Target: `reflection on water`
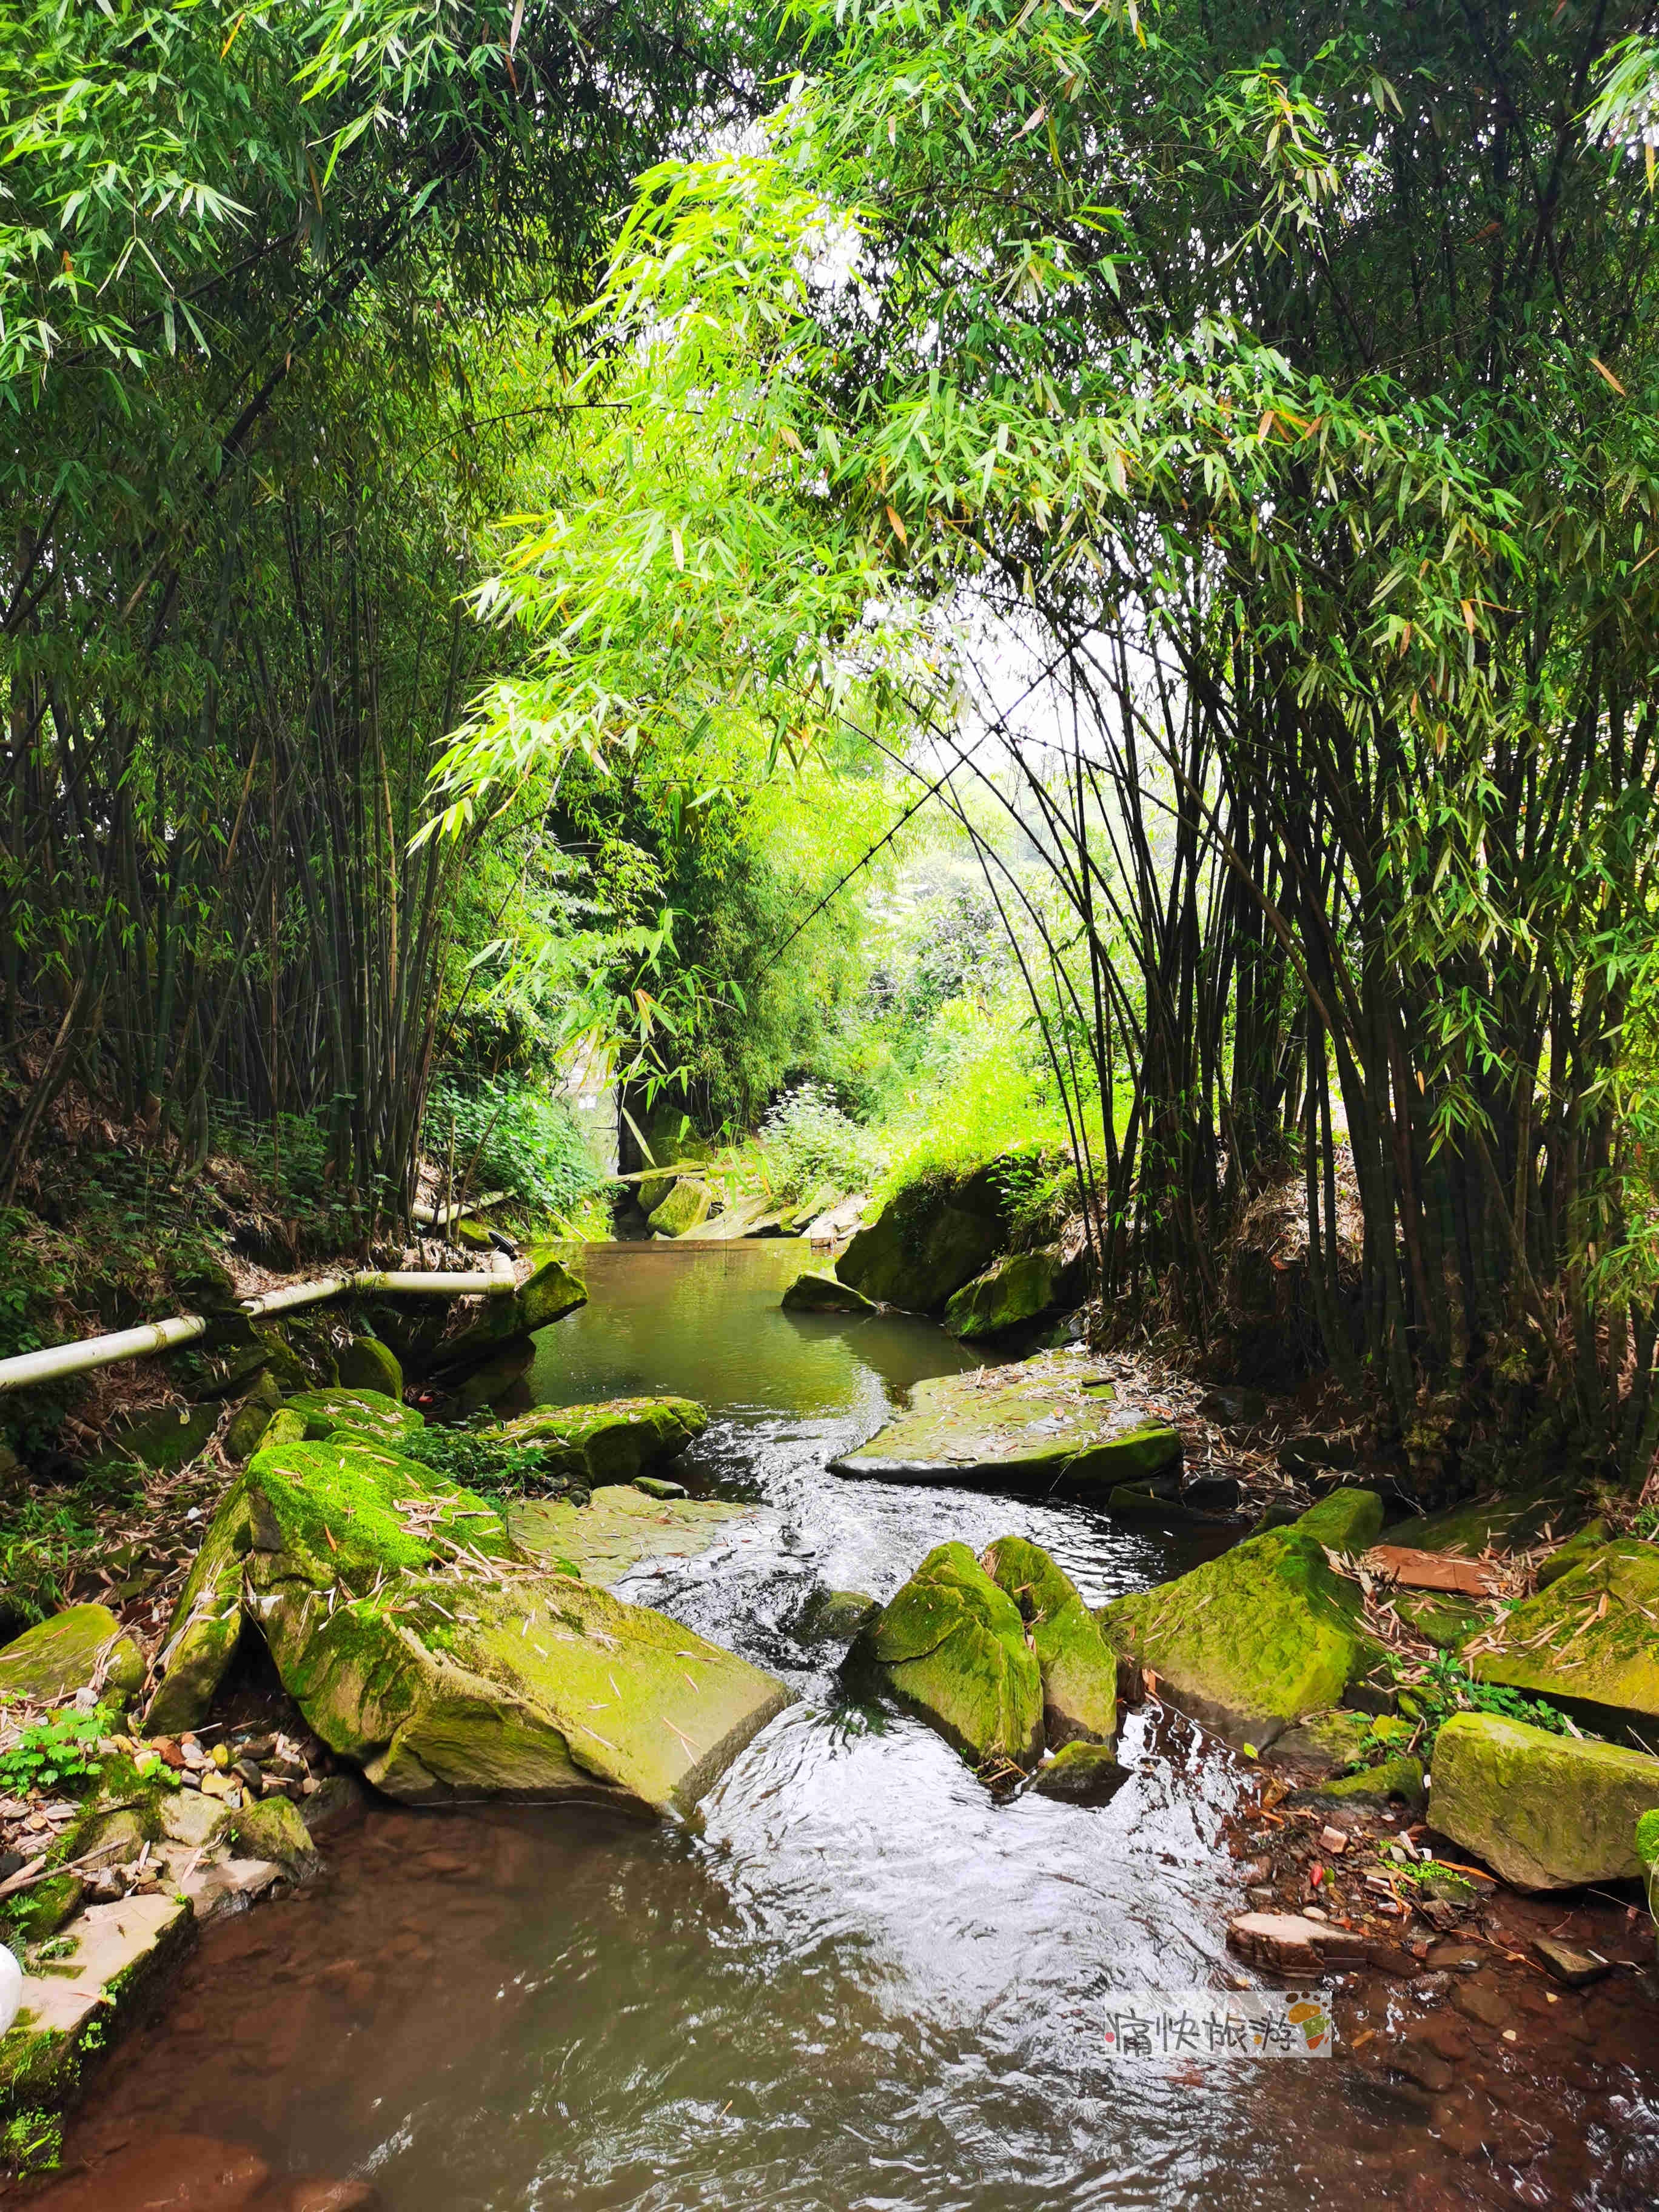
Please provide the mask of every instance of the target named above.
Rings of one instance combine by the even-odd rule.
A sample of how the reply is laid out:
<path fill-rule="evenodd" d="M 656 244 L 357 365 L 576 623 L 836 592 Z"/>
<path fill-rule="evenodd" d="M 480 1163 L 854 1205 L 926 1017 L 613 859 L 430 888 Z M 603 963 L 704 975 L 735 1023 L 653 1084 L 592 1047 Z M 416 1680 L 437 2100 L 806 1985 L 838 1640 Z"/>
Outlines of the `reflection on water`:
<path fill-rule="evenodd" d="M 937 1737 L 906 1715 L 854 1702 L 790 1626 L 814 1583 L 889 1594 L 933 1542 L 1025 1529 L 1055 1552 L 1094 1601 L 1178 1566 L 1158 1539 L 1117 1531 L 1085 1512 L 958 1492 L 838 1482 L 823 1464 L 870 1429 L 916 1377 L 962 1364 L 963 1352 L 924 1323 L 787 1319 L 775 1304 L 799 1255 L 752 1246 L 667 1255 L 637 1247 L 594 1255 L 592 1306 L 542 1340 L 537 1389 L 563 1402 L 658 1387 L 699 1395 L 715 1416 L 690 1471 L 757 1505 L 716 1553 L 641 1570 L 629 1589 L 787 1674 L 802 1698 L 752 1745 L 707 1805 L 704 1832 L 615 1826 L 589 1814 L 380 1812 L 336 1846 L 331 1877 L 291 1900 L 208 1931 L 161 2025 L 119 2051 L 70 2149 L 84 2160 L 183 2130 L 252 2146 L 276 2172 L 364 2176 L 392 2212 L 690 2212 L 690 2208 L 1011 2212 L 1054 2207 L 1348 2208 L 1516 2202 L 1514 2182 L 1438 2143 L 1426 2098 L 1363 2078 L 1347 2059 L 1114 2071 L 1102 2056 L 1102 2016 L 1112 1996 L 1194 1988 L 1227 1972 L 1220 1934 L 1237 1893 L 1215 1841 L 1240 1786 L 1232 1757 L 1174 1718 L 1133 1717 L 1124 1743 L 1134 1778 L 1104 1809 L 993 1801 Z M 1538 2167 L 1520 2202 L 1635 2206 L 1653 2201 L 1655 2115 L 1634 2081 L 1609 2068 L 1542 2081 L 1497 2045 L 1534 2112 L 1553 2098 L 1557 2166 Z M 161 2201 L 123 2190 L 118 2158 L 94 2178 L 104 2212 Z"/>

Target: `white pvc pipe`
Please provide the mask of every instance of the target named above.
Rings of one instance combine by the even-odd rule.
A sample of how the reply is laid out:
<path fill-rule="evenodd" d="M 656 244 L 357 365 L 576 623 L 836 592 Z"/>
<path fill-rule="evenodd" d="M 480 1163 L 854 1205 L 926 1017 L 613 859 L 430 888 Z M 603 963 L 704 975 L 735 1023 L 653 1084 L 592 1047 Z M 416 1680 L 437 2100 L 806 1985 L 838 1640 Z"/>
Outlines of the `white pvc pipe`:
<path fill-rule="evenodd" d="M 167 1350 L 201 1337 L 208 1328 L 204 1317 L 183 1316 L 76 1343 L 47 1347 L 0 1361 L 0 1391 L 46 1382 L 106 1365 Z"/>
<path fill-rule="evenodd" d="M 325 1301 L 347 1290 L 453 1297 L 507 1293 L 517 1288 L 514 1270 L 504 1255 L 495 1255 L 489 1271 L 435 1273 L 360 1270 L 289 1285 L 240 1303 L 240 1310 L 252 1318 Z M 186 1315 L 76 1343 L 57 1346 L 0 1360 L 0 1393 L 27 1388 L 172 1348 L 200 1339 L 209 1327 L 205 1317 Z"/>

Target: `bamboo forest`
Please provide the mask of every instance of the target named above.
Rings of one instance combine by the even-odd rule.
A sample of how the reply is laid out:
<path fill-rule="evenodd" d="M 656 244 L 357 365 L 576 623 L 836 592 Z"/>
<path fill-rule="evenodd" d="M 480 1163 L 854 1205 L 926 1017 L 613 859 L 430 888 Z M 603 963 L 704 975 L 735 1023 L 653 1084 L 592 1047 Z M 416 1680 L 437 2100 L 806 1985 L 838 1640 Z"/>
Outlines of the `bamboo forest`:
<path fill-rule="evenodd" d="M 54 2212 L 1648 2212 L 1659 2172 L 1659 9 L 1616 0 L 13 0 L 0 10 L 0 2203 Z"/>

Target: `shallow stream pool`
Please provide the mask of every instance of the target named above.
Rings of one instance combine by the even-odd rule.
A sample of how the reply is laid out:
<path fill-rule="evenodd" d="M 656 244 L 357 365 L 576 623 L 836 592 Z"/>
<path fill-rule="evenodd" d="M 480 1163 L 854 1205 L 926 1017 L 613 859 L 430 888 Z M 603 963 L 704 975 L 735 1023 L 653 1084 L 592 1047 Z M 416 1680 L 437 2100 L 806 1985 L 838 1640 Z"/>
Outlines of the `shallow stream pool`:
<path fill-rule="evenodd" d="M 786 1317 L 776 1300 L 801 1261 L 798 1246 L 602 1247 L 586 1259 L 592 1303 L 540 1339 L 532 1395 L 551 1403 L 672 1390 L 707 1404 L 711 1427 L 684 1465 L 700 1488 L 757 1504 L 713 1551 L 639 1570 L 622 1587 L 786 1676 L 800 1698 L 753 1743 L 705 1805 L 703 1830 L 617 1825 L 590 1814 L 377 1811 L 331 1845 L 331 1873 L 310 1889 L 206 1931 L 167 2009 L 114 2055 L 66 2148 L 94 2170 L 52 2198 L 108 2212 L 277 2199 L 156 2193 L 140 2176 L 180 2136 L 244 2146 L 259 2166 L 371 2183 L 387 2212 L 1024 2212 L 1075 2207 L 1345 2208 L 1524 2203 L 1636 2208 L 1659 2196 L 1651 2054 L 1622 2051 L 1624 2013 L 1569 2048 L 1548 2084 L 1519 2071 L 1504 2105 L 1499 2044 L 1490 2107 L 1537 2128 L 1541 2148 L 1522 2179 L 1441 2142 L 1429 2099 L 1348 2058 L 1124 2064 L 1104 2055 L 1106 2014 L 1125 2002 L 1212 1984 L 1229 1970 L 1222 1937 L 1239 1889 L 1217 1830 L 1248 1778 L 1231 1756 L 1173 1717 L 1132 1716 L 1122 1747 L 1135 1776 L 1103 1810 L 993 1799 L 938 1738 L 908 1716 L 854 1702 L 792 1626 L 816 1583 L 889 1595 L 934 1542 L 1023 1531 L 1051 1549 L 1093 1603 L 1184 1565 L 1171 1545 L 1069 1507 L 836 1480 L 824 1462 L 872 1431 L 917 1379 L 968 1364 L 959 1346 L 920 1321 Z"/>

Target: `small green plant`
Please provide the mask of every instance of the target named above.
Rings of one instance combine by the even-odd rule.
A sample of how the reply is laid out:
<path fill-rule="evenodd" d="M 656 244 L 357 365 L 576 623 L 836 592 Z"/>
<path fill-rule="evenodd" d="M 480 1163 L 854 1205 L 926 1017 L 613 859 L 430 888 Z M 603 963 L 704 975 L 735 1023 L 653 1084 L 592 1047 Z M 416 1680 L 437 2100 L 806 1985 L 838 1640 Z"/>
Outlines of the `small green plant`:
<path fill-rule="evenodd" d="M 525 1495 L 565 1497 L 580 1504 L 587 1501 L 588 1486 L 550 1465 L 547 1447 L 510 1443 L 481 1432 L 478 1427 L 446 1427 L 433 1425 L 399 1443 L 401 1451 L 464 1487 L 485 1497 Z"/>
<path fill-rule="evenodd" d="M 20 1796 L 34 1790 L 76 1790 L 96 1781 L 104 1762 L 99 1747 L 112 1729 L 110 1717 L 100 1707 L 86 1713 L 69 1708 L 24 1728 L 15 1742 L 0 1755 L 0 1785 Z"/>
<path fill-rule="evenodd" d="M 21 2178 L 56 2169 L 60 2160 L 62 2144 L 61 2116 L 37 2109 L 16 2112 L 0 2130 L 0 2163 Z"/>
<path fill-rule="evenodd" d="M 1644 1869 L 1649 1914 L 1659 1933 L 1659 1808 L 1652 1808 L 1640 1815 L 1635 1831 L 1635 1847 Z"/>
<path fill-rule="evenodd" d="M 1393 1668 L 1401 1712 L 1423 1726 L 1417 1747 L 1425 1759 L 1430 1759 L 1439 1727 L 1456 1711 L 1475 1711 L 1517 1720 L 1550 1733 L 1566 1735 L 1573 1732 L 1566 1717 L 1547 1701 L 1528 1698 L 1514 1689 L 1477 1680 L 1452 1655 L 1443 1653 L 1421 1664 L 1395 1662 Z"/>

